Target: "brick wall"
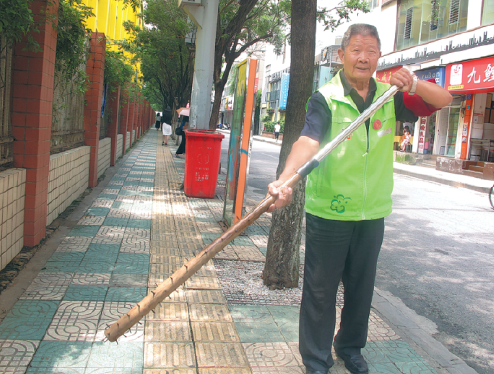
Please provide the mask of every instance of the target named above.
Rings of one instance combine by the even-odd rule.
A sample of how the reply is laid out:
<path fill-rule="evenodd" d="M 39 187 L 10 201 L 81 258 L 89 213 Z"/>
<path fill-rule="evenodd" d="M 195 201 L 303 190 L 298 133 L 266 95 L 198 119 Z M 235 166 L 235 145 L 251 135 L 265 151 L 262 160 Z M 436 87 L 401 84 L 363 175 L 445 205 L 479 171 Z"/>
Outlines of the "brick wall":
<path fill-rule="evenodd" d="M 50 158 L 49 184 L 47 217 L 47 226 L 51 223 L 77 198 L 81 195 L 88 186 L 90 153 L 90 146 L 83 146 L 65 152 L 53 155 Z"/>
<path fill-rule="evenodd" d="M 26 169 L 10 169 L 0 173 L 0 219 L 1 223 L 0 244 L 0 270 L 4 268 L 22 249 L 24 240 L 24 218 L 26 179 Z"/>
<path fill-rule="evenodd" d="M 98 160 L 98 173 L 97 171 L 98 178 L 110 167 L 111 151 L 111 139 L 109 138 L 105 138 L 99 141 Z"/>

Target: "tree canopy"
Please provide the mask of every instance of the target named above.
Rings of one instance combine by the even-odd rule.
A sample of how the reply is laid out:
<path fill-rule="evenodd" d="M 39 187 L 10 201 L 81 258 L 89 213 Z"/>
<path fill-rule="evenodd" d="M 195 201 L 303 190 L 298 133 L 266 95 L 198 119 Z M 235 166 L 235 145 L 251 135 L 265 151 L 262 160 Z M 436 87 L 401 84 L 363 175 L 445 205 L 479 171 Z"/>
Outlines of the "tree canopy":
<path fill-rule="evenodd" d="M 173 104 L 184 106 L 190 97 L 192 78 L 192 62 L 193 54 L 185 42 L 185 36 L 192 29 L 185 13 L 177 7 L 176 2 L 168 1 L 149 0 L 145 4 L 142 16 L 145 24 L 144 29 L 130 23 L 125 24 L 126 30 L 132 35 L 131 39 L 122 43 L 122 47 L 133 54 L 135 63 L 139 62 L 142 75 L 143 92 L 150 102 L 155 105 L 156 110 L 164 110 L 168 106 L 173 107 Z"/>

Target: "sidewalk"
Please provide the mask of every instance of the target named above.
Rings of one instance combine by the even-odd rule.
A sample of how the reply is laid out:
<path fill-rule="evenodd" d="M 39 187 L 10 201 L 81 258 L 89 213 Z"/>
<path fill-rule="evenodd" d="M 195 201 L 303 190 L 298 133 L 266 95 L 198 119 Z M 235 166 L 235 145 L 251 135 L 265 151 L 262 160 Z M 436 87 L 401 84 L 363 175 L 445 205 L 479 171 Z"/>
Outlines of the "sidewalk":
<path fill-rule="evenodd" d="M 470 189 L 480 192 L 488 193 L 494 182 L 469 176 L 439 171 L 432 168 L 416 165 L 410 165 L 394 162 L 394 172 L 398 174 L 402 174 L 411 176 L 422 179 L 452 186 Z M 279 145 L 281 146 L 282 142 L 269 138 L 261 136 L 253 136 L 253 139 L 257 141 L 261 141 Z"/>
<path fill-rule="evenodd" d="M 298 350 L 298 317 L 301 288 L 271 291 L 263 286 L 261 277 L 270 224 L 270 214 L 263 215 L 229 245 L 143 320 L 116 343 L 105 342 L 103 331 L 184 263 L 223 232 L 219 223 L 222 217 L 225 175 L 220 175 L 216 199 L 187 198 L 181 190 L 185 160 L 173 157 L 176 146 L 162 147 L 160 133 L 151 129 L 116 166 L 107 170 L 105 179 L 80 205 L 19 274 L 14 283 L 0 294 L 0 373 L 56 373 L 100 374 L 104 373 L 187 374 L 305 373 Z M 370 321 L 369 340 L 363 352 L 369 363 L 371 373 L 476 373 L 431 337 L 427 324 L 390 295 L 376 290 Z M 330 373 L 348 373 L 339 358 Z M 338 299 L 338 315 L 342 304 L 341 293 Z"/>

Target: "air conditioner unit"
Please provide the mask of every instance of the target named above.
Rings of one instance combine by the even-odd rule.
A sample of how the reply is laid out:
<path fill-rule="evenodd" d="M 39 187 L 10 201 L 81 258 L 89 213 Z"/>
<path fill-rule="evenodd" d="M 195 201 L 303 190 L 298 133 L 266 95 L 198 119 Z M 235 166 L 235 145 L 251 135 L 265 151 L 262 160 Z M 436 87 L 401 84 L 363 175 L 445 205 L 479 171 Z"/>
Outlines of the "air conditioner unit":
<path fill-rule="evenodd" d="M 195 5 L 200 6 L 201 6 L 201 0 L 178 0 L 178 4 L 179 8 L 181 8 L 186 5 L 187 6 Z"/>

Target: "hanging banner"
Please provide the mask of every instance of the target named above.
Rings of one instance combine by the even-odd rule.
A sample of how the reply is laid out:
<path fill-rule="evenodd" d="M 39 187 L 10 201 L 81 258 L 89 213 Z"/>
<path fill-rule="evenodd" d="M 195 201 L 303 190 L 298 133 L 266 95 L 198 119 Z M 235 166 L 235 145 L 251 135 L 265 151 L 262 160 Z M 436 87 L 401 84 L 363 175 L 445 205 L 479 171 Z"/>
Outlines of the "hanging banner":
<path fill-rule="evenodd" d="M 257 64 L 257 60 L 253 59 L 248 59 L 237 65 L 237 78 L 234 98 L 233 113 L 233 117 L 230 135 L 230 142 L 228 154 L 228 160 L 225 198 L 223 212 L 223 217 L 229 226 L 240 220 L 242 213 L 244 196 L 247 184 L 247 179 L 251 142 L 251 128 L 254 111 L 255 95 L 255 83 Z"/>
<path fill-rule="evenodd" d="M 424 152 L 425 140 L 426 136 L 427 120 L 428 117 L 420 117 L 419 137 L 418 142 L 418 151 L 416 151 L 420 154 L 423 154 Z"/>
<path fill-rule="evenodd" d="M 383 83 L 387 83 L 389 84 L 393 73 L 394 73 L 402 68 L 402 66 L 401 65 L 386 70 L 378 71 L 376 73 L 376 81 L 379 82 Z"/>
<path fill-rule="evenodd" d="M 464 94 L 473 92 L 477 93 L 488 92 L 494 91 L 494 57 L 489 57 L 455 64 L 447 65 L 446 70 L 446 89 L 452 93 Z"/>
<path fill-rule="evenodd" d="M 287 103 L 288 92 L 289 86 L 289 82 L 290 74 L 286 73 L 282 74 L 281 82 L 280 99 L 280 103 L 279 108 L 282 109 L 286 109 Z"/>

